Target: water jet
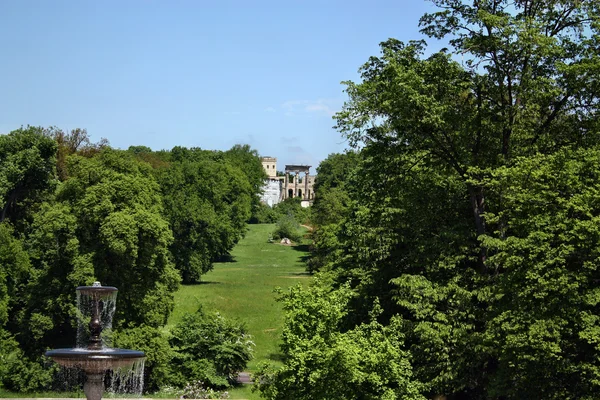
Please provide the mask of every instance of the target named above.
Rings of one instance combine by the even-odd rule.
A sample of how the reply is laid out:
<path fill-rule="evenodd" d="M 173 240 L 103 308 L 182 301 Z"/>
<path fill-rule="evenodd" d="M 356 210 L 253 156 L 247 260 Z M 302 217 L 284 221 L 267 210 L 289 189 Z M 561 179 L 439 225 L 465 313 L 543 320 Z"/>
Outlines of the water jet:
<path fill-rule="evenodd" d="M 78 318 L 78 326 L 77 343 L 75 348 L 68 348 L 49 350 L 45 354 L 63 367 L 72 368 L 79 368 L 85 372 L 86 378 L 84 385 L 84 392 L 88 400 L 100 400 L 104 391 L 104 377 L 108 371 L 118 371 L 130 369 L 137 365 L 142 372 L 145 354 L 140 351 L 127 349 L 111 348 L 102 336 L 103 332 L 110 333 L 112 326 L 112 319 L 116 306 L 117 287 L 103 286 L 97 281 L 91 286 L 83 286 L 77 287 Z"/>

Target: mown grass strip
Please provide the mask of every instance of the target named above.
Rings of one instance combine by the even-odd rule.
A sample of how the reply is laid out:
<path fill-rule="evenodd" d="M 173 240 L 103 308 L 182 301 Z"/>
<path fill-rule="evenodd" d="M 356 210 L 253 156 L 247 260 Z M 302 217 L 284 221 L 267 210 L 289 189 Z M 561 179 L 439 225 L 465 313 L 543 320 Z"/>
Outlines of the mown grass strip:
<path fill-rule="evenodd" d="M 256 345 L 254 359 L 248 366 L 249 371 L 255 371 L 259 362 L 267 360 L 279 362 L 279 343 L 283 320 L 281 305 L 276 300 L 275 287 L 287 288 L 298 283 L 307 284 L 311 277 L 305 271 L 304 259 L 307 255 L 308 247 L 306 243 L 294 246 L 286 246 L 275 243 L 268 243 L 269 233 L 275 228 L 271 223 L 262 225 L 250 225 L 246 237 L 233 249 L 231 262 L 216 263 L 214 269 L 203 277 L 203 282 L 195 285 L 183 285 L 175 295 L 176 304 L 175 309 L 169 320 L 168 326 L 172 326 L 178 322 L 185 313 L 194 312 L 200 304 L 208 311 L 217 311 L 227 318 L 232 318 L 243 322 L 254 339 Z"/>

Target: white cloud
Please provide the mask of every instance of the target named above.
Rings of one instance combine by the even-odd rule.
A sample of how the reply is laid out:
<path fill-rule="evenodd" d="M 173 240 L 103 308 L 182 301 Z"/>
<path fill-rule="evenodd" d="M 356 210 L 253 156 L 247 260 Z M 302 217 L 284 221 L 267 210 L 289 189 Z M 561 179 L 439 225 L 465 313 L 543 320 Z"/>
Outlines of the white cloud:
<path fill-rule="evenodd" d="M 270 107 L 267 107 L 263 110 L 266 112 L 276 112 L 275 108 L 268 106 Z"/>

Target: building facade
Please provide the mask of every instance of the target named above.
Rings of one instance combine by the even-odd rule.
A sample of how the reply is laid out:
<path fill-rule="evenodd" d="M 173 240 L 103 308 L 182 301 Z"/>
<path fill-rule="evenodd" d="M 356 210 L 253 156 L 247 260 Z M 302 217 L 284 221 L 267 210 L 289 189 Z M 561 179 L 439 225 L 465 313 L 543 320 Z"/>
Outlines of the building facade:
<path fill-rule="evenodd" d="M 314 192 L 313 188 L 316 176 L 308 174 L 311 166 L 305 165 L 286 165 L 283 176 L 278 176 L 277 171 L 277 158 L 273 157 L 262 157 L 262 164 L 268 177 L 263 187 L 263 194 L 260 201 L 270 206 L 273 206 L 281 201 L 290 198 L 301 198 L 303 207 L 309 206 L 314 199 Z"/>

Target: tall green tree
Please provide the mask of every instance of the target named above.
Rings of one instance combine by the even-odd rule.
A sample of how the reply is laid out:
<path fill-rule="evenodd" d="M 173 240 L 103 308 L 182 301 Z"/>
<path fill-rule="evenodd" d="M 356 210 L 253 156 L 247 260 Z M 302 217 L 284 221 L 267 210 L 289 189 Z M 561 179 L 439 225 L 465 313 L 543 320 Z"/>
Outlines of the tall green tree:
<path fill-rule="evenodd" d="M 169 246 L 174 238 L 165 218 L 158 184 L 149 165 L 138 162 L 126 152 L 106 149 L 91 159 L 76 156 L 69 161 L 72 178 L 64 183 L 57 194 L 58 200 L 70 206 L 79 226 L 78 232 L 81 250 L 92 257 L 96 279 L 119 287 L 120 305 L 116 317 L 135 325 L 142 324 L 159 327 L 165 323 L 173 307 L 173 291 L 177 288 L 179 280 L 170 258 Z"/>
<path fill-rule="evenodd" d="M 90 158 L 74 155 L 68 158 L 68 179 L 60 185 L 54 201 L 44 204 L 36 214 L 26 241 L 32 262 L 32 273 L 24 290 L 22 305 L 16 316 L 17 338 L 28 354 L 39 353 L 46 347 L 71 346 L 75 337 L 75 287 L 92 283 L 96 280 L 119 288 L 119 305 L 115 319 L 115 327 L 145 325 L 156 327 L 164 325 L 173 307 L 173 291 L 177 288 L 179 277 L 170 259 L 169 246 L 172 240 L 172 234 L 164 217 L 159 189 L 149 165 L 137 161 L 125 152 L 107 148 Z"/>
<path fill-rule="evenodd" d="M 452 54 L 436 53 L 424 59 L 425 42 L 412 42 L 407 45 L 392 39 L 382 44 L 382 57 L 373 57 L 361 69 L 362 83 L 346 82 L 349 100 L 337 117 L 338 129 L 354 143 L 385 143 L 403 153 L 424 151 L 435 161 L 444 163 L 467 183 L 476 232 L 480 235 L 486 232 L 485 216 L 486 204 L 484 188 L 478 183 L 484 174 L 483 170 L 506 163 L 514 156 L 548 152 L 565 145 L 586 146 L 597 142 L 598 125 L 596 98 L 598 82 L 593 72 L 598 68 L 597 41 L 598 2 L 530 0 L 514 2 L 502 0 L 478 1 L 472 4 L 451 0 L 435 0 L 435 4 L 444 10 L 426 15 L 420 20 L 424 33 L 437 38 L 452 35 L 450 43 L 454 52 L 466 58 L 465 66 L 453 60 Z M 485 248 L 480 253 L 481 268 L 485 268 Z"/>
<path fill-rule="evenodd" d="M 311 257 L 308 262 L 308 269 L 311 273 L 321 269 L 330 262 L 336 260 L 340 254 L 340 242 L 337 238 L 340 233 L 346 218 L 350 216 L 352 208 L 352 197 L 350 192 L 355 189 L 352 184 L 353 175 L 360 165 L 361 155 L 355 152 L 347 152 L 343 154 L 331 154 L 321 162 L 317 169 L 317 175 L 314 186 L 315 198 L 311 211 L 311 221 L 313 225 L 311 252 Z"/>
<path fill-rule="evenodd" d="M 376 320 L 385 326 L 399 326 L 403 336 L 402 345 L 422 394 L 430 397 L 441 394 L 457 399 L 594 398 L 597 388 L 598 314 L 595 285 L 597 278 L 595 218 L 598 199 L 596 187 L 598 135 L 598 1 L 467 1 L 443 0 L 433 1 L 442 11 L 421 18 L 424 33 L 439 38 L 450 36 L 450 49 L 426 56 L 425 42 L 402 43 L 392 38 L 382 44 L 382 55 L 370 59 L 361 69 L 361 83 L 347 82 L 348 102 L 336 117 L 338 129 L 361 151 L 362 163 L 351 179 L 349 216 L 330 237 L 334 254 L 327 266 L 335 278 L 325 286 L 334 291 L 346 286 L 356 294 L 347 301 L 347 311 L 335 331 L 354 332 L 370 320 L 374 308 L 383 307 Z M 285 365 L 291 368 L 310 351 L 297 349 L 298 354 Z M 330 372 L 338 365 L 333 362 L 319 366 Z M 304 318 L 300 314 L 286 324 L 293 326 Z"/>
<path fill-rule="evenodd" d="M 496 276 L 490 289 L 483 348 L 495 362 L 489 369 L 488 395 L 512 398 L 538 398 L 571 399 L 594 398 L 600 389 L 600 303 L 598 283 L 600 279 L 600 229 L 600 150 L 574 149 L 566 148 L 553 154 L 519 158 L 512 166 L 501 168 L 485 183 L 490 193 L 502 193 L 504 207 L 496 213 L 487 213 L 489 222 L 504 221 L 503 225 L 482 238 L 491 253 L 487 266 L 495 271 Z"/>
<path fill-rule="evenodd" d="M 262 192 L 262 188 L 267 177 L 267 175 L 262 165 L 262 161 L 257 150 L 252 148 L 247 144 L 237 144 L 223 153 L 224 157 L 235 167 L 244 173 L 251 188 L 252 209 L 257 208 L 260 203 L 260 195 Z"/>
<path fill-rule="evenodd" d="M 238 168 L 232 165 L 222 153 L 177 147 L 171 151 L 169 167 L 158 171 L 166 214 L 175 238 L 171 250 L 177 268 L 186 283 L 196 282 L 200 280 L 201 275 L 212 269 L 212 263 L 227 254 L 244 235 L 247 221 L 250 217 L 253 193 L 252 188 L 245 174 Z"/>
<path fill-rule="evenodd" d="M 57 146 L 53 139 L 48 135 L 48 131 L 38 127 L 19 128 L 6 135 L 0 135 L 0 222 L 8 219 L 21 230 L 26 218 L 45 195 L 52 191 L 56 182 L 56 154 Z"/>

